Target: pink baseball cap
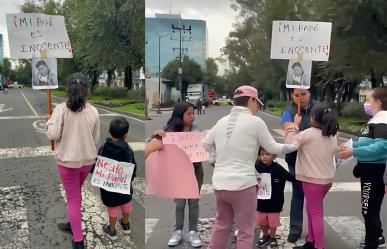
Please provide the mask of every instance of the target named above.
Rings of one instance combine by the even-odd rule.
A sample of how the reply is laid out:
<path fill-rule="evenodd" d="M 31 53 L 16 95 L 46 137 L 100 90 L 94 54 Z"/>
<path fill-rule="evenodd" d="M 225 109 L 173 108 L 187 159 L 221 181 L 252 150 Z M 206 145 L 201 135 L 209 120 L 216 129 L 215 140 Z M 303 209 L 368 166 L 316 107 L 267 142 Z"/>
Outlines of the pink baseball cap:
<path fill-rule="evenodd" d="M 235 90 L 233 98 L 244 97 L 244 96 L 249 97 L 255 98 L 260 104 L 260 105 L 264 105 L 262 101 L 258 98 L 258 92 L 256 88 L 250 86 L 244 85 L 239 87 Z"/>

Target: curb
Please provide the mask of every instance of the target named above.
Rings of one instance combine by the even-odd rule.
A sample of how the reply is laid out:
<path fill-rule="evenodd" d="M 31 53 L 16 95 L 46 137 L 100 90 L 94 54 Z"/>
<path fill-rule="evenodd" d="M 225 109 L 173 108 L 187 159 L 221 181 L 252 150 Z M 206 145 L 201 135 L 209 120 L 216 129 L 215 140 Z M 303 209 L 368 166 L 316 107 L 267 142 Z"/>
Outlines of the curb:
<path fill-rule="evenodd" d="M 111 112 L 114 112 L 125 115 L 135 118 L 140 119 L 146 121 L 144 120 L 149 120 L 149 118 L 147 118 L 144 116 L 143 116 L 136 114 L 119 110 L 116 110 L 112 108 L 103 105 L 97 104 L 92 104 L 92 105 L 97 107 L 101 109 L 104 109 Z M 60 96 L 52 95 L 54 97 L 65 100 L 66 98 Z"/>

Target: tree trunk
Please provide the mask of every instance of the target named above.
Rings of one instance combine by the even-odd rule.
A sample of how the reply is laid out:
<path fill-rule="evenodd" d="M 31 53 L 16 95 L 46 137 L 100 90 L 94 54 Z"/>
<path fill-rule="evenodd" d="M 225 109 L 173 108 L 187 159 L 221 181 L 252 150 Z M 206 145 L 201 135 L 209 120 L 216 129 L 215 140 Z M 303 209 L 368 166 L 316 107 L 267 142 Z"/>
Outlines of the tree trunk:
<path fill-rule="evenodd" d="M 132 89 L 133 76 L 132 75 L 132 68 L 131 66 L 127 66 L 125 69 L 124 78 L 124 86 L 130 90 L 131 89 Z"/>
<path fill-rule="evenodd" d="M 113 75 L 113 74 L 112 70 L 108 70 L 107 73 L 108 76 L 107 81 L 107 85 L 110 89 L 112 83 Z"/>

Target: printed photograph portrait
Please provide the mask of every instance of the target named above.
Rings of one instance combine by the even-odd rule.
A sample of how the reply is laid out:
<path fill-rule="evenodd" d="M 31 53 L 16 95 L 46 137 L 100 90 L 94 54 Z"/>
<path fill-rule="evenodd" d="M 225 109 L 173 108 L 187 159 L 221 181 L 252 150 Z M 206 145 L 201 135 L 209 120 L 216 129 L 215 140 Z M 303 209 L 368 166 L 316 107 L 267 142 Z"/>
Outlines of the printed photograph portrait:
<path fill-rule="evenodd" d="M 312 61 L 304 61 L 290 60 L 289 62 L 286 83 L 286 87 L 289 88 L 297 88 L 308 89 L 310 88 L 311 74 L 312 65 Z"/>
<path fill-rule="evenodd" d="M 54 89 L 58 88 L 57 69 L 57 62 L 56 58 L 50 58 L 42 59 L 37 57 L 33 57 L 32 60 L 32 82 L 33 89 Z"/>

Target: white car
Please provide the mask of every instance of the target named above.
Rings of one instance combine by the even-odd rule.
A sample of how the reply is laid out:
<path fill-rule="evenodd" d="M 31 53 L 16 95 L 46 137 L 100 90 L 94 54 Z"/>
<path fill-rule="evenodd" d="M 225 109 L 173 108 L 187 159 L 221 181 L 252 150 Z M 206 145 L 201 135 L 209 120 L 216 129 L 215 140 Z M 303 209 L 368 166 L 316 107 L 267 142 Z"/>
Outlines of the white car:
<path fill-rule="evenodd" d="M 14 89 L 15 88 L 23 88 L 24 86 L 24 85 L 17 83 L 19 82 L 14 82 L 13 84 L 9 85 L 9 87 Z"/>

